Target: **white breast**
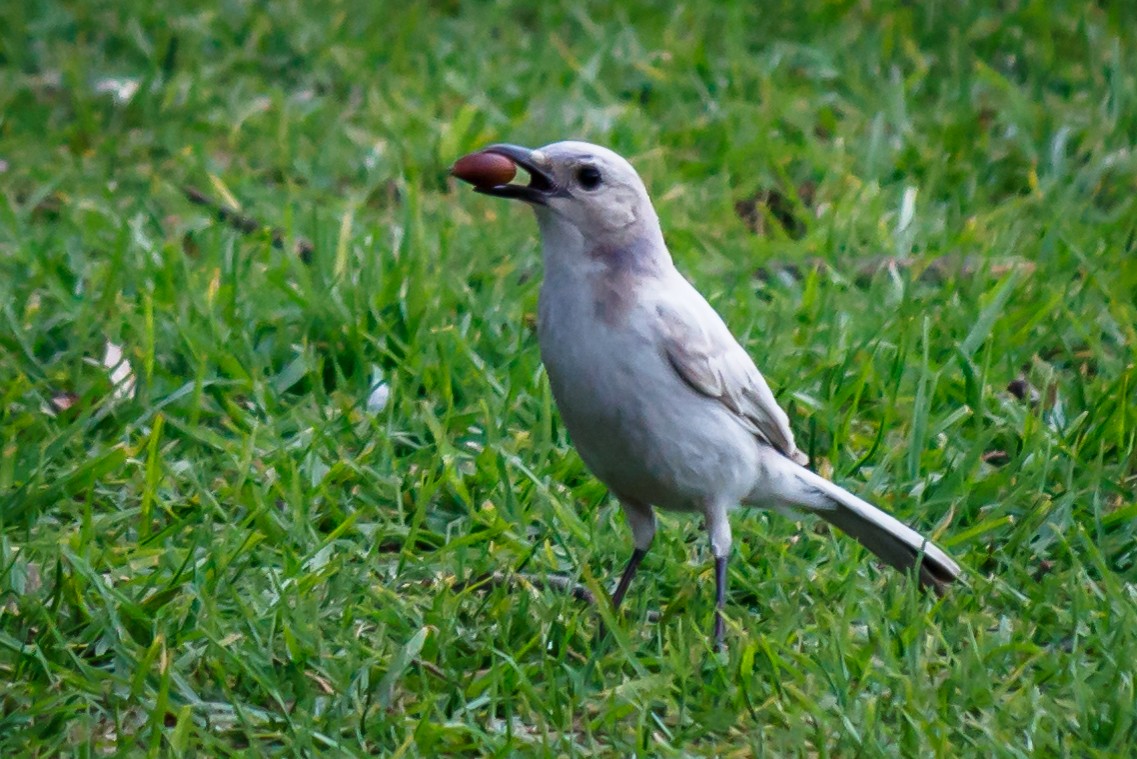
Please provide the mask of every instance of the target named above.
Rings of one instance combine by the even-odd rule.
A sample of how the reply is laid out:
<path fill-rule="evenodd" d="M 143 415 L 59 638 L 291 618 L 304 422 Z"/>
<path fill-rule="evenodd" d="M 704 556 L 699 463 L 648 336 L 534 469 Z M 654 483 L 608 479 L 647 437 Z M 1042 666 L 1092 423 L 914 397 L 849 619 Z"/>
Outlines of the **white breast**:
<path fill-rule="evenodd" d="M 590 276 L 582 273 L 549 272 L 541 290 L 539 332 L 542 357 L 559 410 L 580 455 L 592 472 L 617 494 L 674 510 L 702 510 L 710 497 L 739 499 L 752 488 L 757 471 L 758 443 L 718 402 L 693 391 L 677 374 L 662 351 L 659 331 L 653 327 L 653 298 L 641 296 L 620 320 L 607 319 L 596 302 Z"/>

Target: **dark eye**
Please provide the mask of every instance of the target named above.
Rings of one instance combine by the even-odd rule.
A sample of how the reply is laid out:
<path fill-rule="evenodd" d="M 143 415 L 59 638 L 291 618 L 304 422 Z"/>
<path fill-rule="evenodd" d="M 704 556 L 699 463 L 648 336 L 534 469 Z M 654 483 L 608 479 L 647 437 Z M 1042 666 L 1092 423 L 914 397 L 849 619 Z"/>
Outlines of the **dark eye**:
<path fill-rule="evenodd" d="M 577 172 L 577 179 L 580 186 L 586 190 L 591 190 L 595 189 L 601 184 L 602 178 L 600 171 L 595 166 L 581 166 Z"/>

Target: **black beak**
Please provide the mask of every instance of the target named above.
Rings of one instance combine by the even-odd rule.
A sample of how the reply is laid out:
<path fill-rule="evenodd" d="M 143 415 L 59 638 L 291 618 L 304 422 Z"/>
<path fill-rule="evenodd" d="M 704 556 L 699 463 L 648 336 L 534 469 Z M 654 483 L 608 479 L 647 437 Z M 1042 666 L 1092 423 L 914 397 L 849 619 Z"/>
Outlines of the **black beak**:
<path fill-rule="evenodd" d="M 485 148 L 482 152 L 500 155 L 510 159 L 530 175 L 529 185 L 509 184 L 474 188 L 477 192 L 500 197 L 522 200 L 531 203 L 545 205 L 549 198 L 561 194 L 551 173 L 534 162 L 532 155 L 534 151 L 524 147 L 508 144 L 496 144 Z"/>

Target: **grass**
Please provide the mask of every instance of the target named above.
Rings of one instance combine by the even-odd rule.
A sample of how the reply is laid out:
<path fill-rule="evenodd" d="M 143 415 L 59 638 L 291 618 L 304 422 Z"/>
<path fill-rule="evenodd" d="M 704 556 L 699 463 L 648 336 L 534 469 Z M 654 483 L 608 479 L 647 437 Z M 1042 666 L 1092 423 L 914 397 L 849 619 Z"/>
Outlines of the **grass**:
<path fill-rule="evenodd" d="M 1123 4 L 888 2 L 670 4 L 107 2 L 5 3 L 0 31 L 0 755 L 382 755 L 925 756 L 1127 755 L 1137 740 L 1133 703 L 1137 656 L 1135 451 L 1137 35 Z M 541 260 L 528 212 L 457 187 L 445 174 L 453 158 L 494 140 L 536 145 L 572 136 L 608 144 L 632 158 L 652 192 L 676 260 L 744 340 L 791 414 L 799 440 L 819 469 L 933 535 L 968 568 L 967 585 L 941 599 L 925 598 L 846 538 L 758 511 L 736 513 L 727 654 L 708 652 L 712 571 L 700 524 L 667 516 L 613 638 L 597 648 L 595 611 L 551 589 L 463 586 L 490 571 L 569 576 L 600 594 L 627 560 L 631 538 L 616 507 L 584 469 L 555 413 L 532 332 Z M 280 249 L 268 233 L 239 234 L 184 197 L 189 184 L 283 231 Z M 121 345 L 137 386 L 116 386 L 103 362 L 108 342 Z M 378 412 L 366 402 L 381 376 L 390 399 Z M 311 263 L 294 253 L 296 239 L 312 241 Z"/>

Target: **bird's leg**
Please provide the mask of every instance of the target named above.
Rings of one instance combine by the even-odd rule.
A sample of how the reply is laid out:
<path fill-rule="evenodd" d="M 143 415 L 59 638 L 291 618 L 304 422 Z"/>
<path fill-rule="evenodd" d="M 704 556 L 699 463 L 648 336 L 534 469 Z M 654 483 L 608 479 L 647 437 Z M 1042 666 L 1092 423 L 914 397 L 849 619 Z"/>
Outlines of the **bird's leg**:
<path fill-rule="evenodd" d="M 621 505 L 633 534 L 635 548 L 631 557 L 612 596 L 613 609 L 618 610 L 635 575 L 654 538 L 655 528 L 655 518 L 650 506 L 632 500 L 620 498 Z"/>
<path fill-rule="evenodd" d="M 726 508 L 711 506 L 706 513 L 706 524 L 715 561 L 715 617 L 713 631 L 713 647 L 716 652 L 722 649 L 725 636 L 725 626 L 723 616 L 727 586 L 727 567 L 732 539 L 730 526 Z"/>
<path fill-rule="evenodd" d="M 646 554 L 646 551 L 636 547 L 629 561 L 611 598 L 614 611 L 618 611 L 622 601 L 634 577 L 643 558 Z"/>
<path fill-rule="evenodd" d="M 715 557 L 716 603 L 714 629 L 714 648 L 716 652 L 722 649 L 725 635 L 725 628 L 722 613 L 724 608 L 727 583 L 727 569 L 728 557 Z"/>

